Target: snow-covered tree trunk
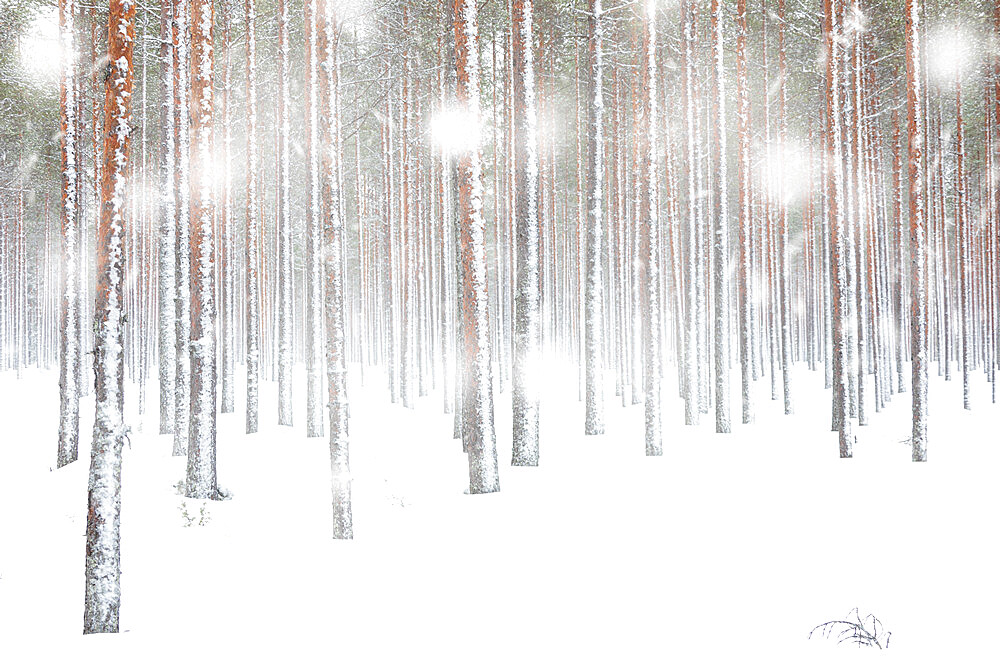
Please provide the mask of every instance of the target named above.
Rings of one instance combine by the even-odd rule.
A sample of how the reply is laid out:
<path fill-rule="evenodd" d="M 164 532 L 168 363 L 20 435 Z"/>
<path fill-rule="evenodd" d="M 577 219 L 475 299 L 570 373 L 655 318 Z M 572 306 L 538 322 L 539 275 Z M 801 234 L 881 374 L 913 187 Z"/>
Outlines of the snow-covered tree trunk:
<path fill-rule="evenodd" d="M 213 33 L 213 16 L 212 0 L 192 0 L 192 117 L 193 145 L 190 236 L 191 246 L 191 387 L 190 432 L 187 461 L 186 496 L 193 498 L 215 498 L 217 494 L 216 453 L 216 310 L 214 276 L 214 172 Z"/>
<path fill-rule="evenodd" d="M 60 314 L 59 363 L 59 385 L 60 409 L 57 454 L 57 468 L 76 461 L 78 454 L 79 430 L 79 406 L 80 388 L 78 382 L 77 366 L 80 362 L 80 338 L 78 305 L 80 251 L 77 241 L 78 207 L 77 173 L 78 167 L 76 103 L 75 94 L 75 48 L 73 36 L 73 0 L 59 0 L 60 74 L 60 106 L 61 196 L 60 217 L 62 233 L 62 260 L 60 264 L 62 291 Z"/>
<path fill-rule="evenodd" d="M 190 0 L 175 0 L 174 42 L 175 60 L 174 98 L 177 122 L 175 126 L 175 167 L 177 171 L 175 182 L 175 267 L 176 366 L 175 389 L 175 424 L 172 455 L 181 456 L 187 453 L 189 434 L 191 374 L 190 358 L 190 285 L 191 281 L 190 248 L 190 131 L 189 116 L 190 44 L 189 40 L 190 26 L 188 18 Z"/>
<path fill-rule="evenodd" d="M 962 105 L 962 85 L 961 74 L 956 66 L 955 75 L 956 136 L 956 161 L 955 188 L 956 214 L 955 218 L 956 234 L 960 320 L 963 407 L 967 410 L 971 409 L 969 383 L 973 352 L 971 302 L 970 293 L 972 289 L 969 263 L 971 250 L 970 238 L 971 226 L 968 220 L 965 163 L 965 132 Z M 961 39 L 956 30 L 955 40 Z"/>
<path fill-rule="evenodd" d="M 402 244 L 401 264 L 402 270 L 400 365 L 400 391 L 403 405 L 408 408 L 414 408 L 414 394 L 413 385 L 415 378 L 414 364 L 416 329 L 415 325 L 417 293 L 416 287 L 415 252 L 414 183 L 411 128 L 413 124 L 411 66 L 409 51 L 409 2 L 404 2 L 402 8 L 403 39 L 400 129 L 400 157 L 401 167 L 400 190 L 400 216 Z"/>
<path fill-rule="evenodd" d="M 168 0 L 161 3 L 161 34 L 162 92 L 161 113 L 160 178 L 158 296 L 159 358 L 158 368 L 159 390 L 159 434 L 173 434 L 175 425 L 175 388 L 176 366 L 175 253 L 175 162 L 174 129 L 175 125 L 174 88 L 174 48 L 172 39 L 173 3 Z"/>
<path fill-rule="evenodd" d="M 306 270 L 305 289 L 306 293 L 305 322 L 306 394 L 306 437 L 323 437 L 322 388 L 322 374 L 323 368 L 322 347 L 321 250 L 321 233 L 319 174 L 319 155 L 317 119 L 317 80 L 316 47 L 317 37 L 316 0 L 304 0 L 305 63 L 305 98 L 304 102 L 306 130 L 307 190 L 305 243 L 306 251 Z"/>
<path fill-rule="evenodd" d="M 289 65 L 288 12 L 287 0 L 278 0 L 278 102 L 277 106 L 278 148 L 277 262 L 278 284 L 278 424 L 292 426 L 292 280 L 292 242 L 290 212 L 289 147 L 290 128 L 288 115 L 290 106 L 289 82 L 290 76 Z"/>
<path fill-rule="evenodd" d="M 1000 237 L 1000 193 L 991 187 L 994 199 L 990 208 L 991 227 L 989 236 L 990 272 L 990 288 L 992 311 L 990 319 L 991 339 L 990 344 L 993 348 L 993 362 L 991 369 L 992 401 L 995 403 L 997 399 L 997 367 L 1000 363 L 1000 293 Z M 994 184 L 1000 169 L 1000 151 L 998 147 L 1000 143 L 1000 54 L 994 53 L 991 60 L 990 79 L 988 84 L 991 107 L 988 113 L 992 121 L 990 134 L 991 140 L 992 171 L 987 183 Z M 993 29 L 994 39 L 1000 39 L 1000 2 L 994 2 Z"/>
<path fill-rule="evenodd" d="M 517 272 L 514 311 L 514 346 L 512 398 L 513 404 L 513 465 L 537 465 L 539 457 L 540 364 L 541 360 L 540 283 L 539 271 L 537 202 L 538 172 L 532 26 L 533 7 L 532 0 L 514 0 L 512 5 L 514 146 L 515 182 L 514 208 L 517 261 Z"/>
<path fill-rule="evenodd" d="M 730 294 L 729 287 L 730 273 L 728 191 L 727 192 L 725 85 L 723 22 L 723 9 L 719 0 L 713 0 L 711 13 L 714 74 L 713 79 L 714 116 L 712 157 L 713 165 L 713 239 L 714 345 L 716 433 L 730 433 L 730 417 L 729 349 L 730 341 Z M 779 7 L 783 8 L 783 0 L 779 0 Z M 782 68 L 784 50 L 782 41 Z"/>
<path fill-rule="evenodd" d="M 446 414 L 454 414 L 457 385 L 455 357 L 455 263 L 455 235 L 453 171 L 451 157 L 445 149 L 439 150 L 437 167 L 440 171 L 441 246 L 440 250 L 441 276 L 441 298 L 440 327 L 443 375 L 442 388 L 444 410 Z M 442 111 L 448 109 L 451 95 L 445 72 L 447 63 L 452 61 L 454 49 L 445 49 L 449 30 L 445 30 L 439 41 L 438 64 L 441 70 L 439 78 L 439 104 Z M 451 7 L 451 0 L 440 0 L 440 12 L 445 26 L 449 25 L 447 8 Z M 515 434 L 514 443 L 518 440 Z"/>
<path fill-rule="evenodd" d="M 906 343 L 905 329 L 906 309 L 905 295 L 906 259 L 904 238 L 906 239 L 903 209 L 901 125 L 898 110 L 893 115 L 893 189 L 895 233 L 895 249 L 897 273 L 895 291 L 896 310 L 895 331 L 897 391 L 901 393 L 905 392 L 904 371 L 904 347 Z"/>
<path fill-rule="evenodd" d="M 739 344 L 740 350 L 742 423 L 749 424 L 753 418 L 750 385 L 752 370 L 752 360 L 751 333 L 753 325 L 751 307 L 751 250 L 752 228 L 750 165 L 750 113 L 746 45 L 747 35 L 746 0 L 737 0 L 737 110 L 738 132 L 737 163 L 739 198 L 739 251 L 738 274 L 739 314 Z"/>
<path fill-rule="evenodd" d="M 684 255 L 685 307 L 684 352 L 684 381 L 685 425 L 696 425 L 699 420 L 698 329 L 697 302 L 700 297 L 697 292 L 697 276 L 700 269 L 697 265 L 697 211 L 696 200 L 698 196 L 696 181 L 697 170 L 694 86 L 694 13 L 693 0 L 681 0 L 681 26 L 682 36 L 681 53 L 682 119 L 684 130 L 684 147 L 686 159 L 686 251 Z"/>
<path fill-rule="evenodd" d="M 257 137 L 256 60 L 255 0 L 245 0 L 246 44 L 247 69 L 246 74 L 246 125 L 247 129 L 246 172 L 245 257 L 246 345 L 247 398 L 246 405 L 246 434 L 256 433 L 258 429 L 258 401 L 260 374 L 260 304 L 258 271 L 260 262 L 257 187 L 258 158 L 256 141 Z"/>
<path fill-rule="evenodd" d="M 394 153 L 393 134 L 392 130 L 393 120 L 391 84 L 385 98 L 385 126 L 383 151 L 384 155 L 385 193 L 385 223 L 383 235 L 383 291 L 385 298 L 386 355 L 387 375 L 391 401 L 394 403 L 399 401 L 399 369 L 397 344 L 398 336 L 397 311 L 396 305 L 398 290 L 396 283 L 398 273 L 394 256 L 398 251 L 394 232 L 396 216 L 396 182 L 392 157 Z"/>
<path fill-rule="evenodd" d="M 468 146 L 463 146 L 458 158 L 460 260 L 461 264 L 461 330 L 463 361 L 461 365 L 463 373 L 462 409 L 465 422 L 462 429 L 463 441 L 468 453 L 471 493 L 499 492 L 490 355 L 487 277 L 481 160 L 479 139 L 480 101 L 477 5 L 475 0 L 453 0 L 457 86 L 457 103 L 460 113 L 466 117 L 471 136 Z"/>
<path fill-rule="evenodd" d="M 333 538 L 338 539 L 353 539 L 353 530 L 351 504 L 351 475 L 349 463 L 348 408 L 346 389 L 346 352 L 343 305 L 343 221 L 340 203 L 341 194 L 337 165 L 340 153 L 335 140 L 339 107 L 336 102 L 337 71 L 336 64 L 337 39 L 340 35 L 334 1 L 318 0 L 316 4 L 317 16 L 316 58 L 319 68 L 318 104 L 321 162 L 321 196 L 323 207 L 323 240 L 326 340 L 326 356 L 330 426 L 330 445 L 333 506 Z"/>
<path fill-rule="evenodd" d="M 790 376 L 792 361 L 791 313 L 790 290 L 789 286 L 790 276 L 788 217 L 788 209 L 786 196 L 787 180 L 787 173 L 783 170 L 779 186 L 778 237 L 777 241 L 779 280 L 778 288 L 780 305 L 781 349 L 782 383 L 785 415 L 792 414 L 792 404 L 790 386 Z M 785 17 L 785 0 L 778 0 L 779 93 L 778 126 L 780 156 L 784 159 L 789 158 L 787 140 L 787 102 L 786 98 L 787 72 L 785 41 L 786 22 Z"/>
<path fill-rule="evenodd" d="M 927 461 L 927 403 L 928 387 L 927 358 L 928 354 L 927 333 L 927 291 L 925 267 L 926 245 L 926 223 L 923 192 L 923 146 L 921 130 L 924 121 L 923 117 L 920 68 L 921 62 L 921 38 L 920 34 L 921 0 L 906 0 L 904 13 L 908 134 L 908 188 L 909 200 L 911 302 L 912 438 L 912 461 Z"/>
<path fill-rule="evenodd" d="M 603 28 L 601 0 L 588 0 L 588 70 L 590 77 L 588 108 L 588 148 L 587 217 L 584 284 L 586 396 L 585 405 L 585 433 L 589 435 L 602 434 L 604 430 L 604 392 L 602 355 L 604 298 L 602 281 L 602 258 L 604 239 L 603 200 L 603 147 Z"/>
<path fill-rule="evenodd" d="M 221 405 L 219 410 L 223 413 L 233 413 L 235 409 L 235 331 L 236 327 L 235 308 L 235 288 L 234 225 L 232 187 L 232 133 L 233 127 L 232 102 L 233 76 L 231 30 L 234 20 L 233 14 L 234 8 L 230 0 L 223 0 L 222 14 L 224 61 L 221 108 L 223 135 L 223 145 L 222 222 L 220 228 L 220 236 L 217 240 L 218 250 L 222 267 L 217 273 L 221 281 L 220 320 Z"/>
<path fill-rule="evenodd" d="M 648 3 L 644 20 L 640 68 L 642 79 L 641 155 L 639 180 L 641 192 L 639 256 L 633 259 L 639 264 L 639 287 L 641 304 L 642 354 L 644 373 L 644 393 L 645 455 L 650 456 L 662 456 L 661 377 L 660 369 L 662 340 L 660 335 L 661 315 L 659 292 L 660 287 L 658 197 L 659 188 L 658 169 L 656 58 L 657 40 L 655 6 Z"/>
<path fill-rule="evenodd" d="M 852 104 L 849 153 L 848 157 L 851 174 L 849 185 L 850 198 L 848 242 L 849 246 L 848 273 L 853 269 L 852 283 L 855 302 L 854 330 L 857 342 L 855 361 L 851 366 L 851 372 L 855 377 L 857 414 L 860 426 L 867 425 L 867 367 L 869 334 L 867 325 L 865 291 L 862 286 L 865 248 L 863 240 L 863 230 L 866 224 L 865 193 L 868 187 L 864 177 L 862 128 L 863 124 L 861 73 L 862 62 L 860 36 L 855 34 L 853 39 L 850 77 L 852 81 L 850 100 Z"/>
<path fill-rule="evenodd" d="M 104 147 L 101 186 L 101 212 L 97 237 L 97 289 L 95 315 L 95 424 L 88 484 L 84 620 L 83 634 L 118 632 L 120 600 L 120 515 L 122 450 L 125 438 L 123 381 L 124 377 L 123 346 L 124 223 L 133 81 L 132 59 L 135 30 L 135 4 L 130 0 L 111 0 L 109 16 L 109 68 L 105 77 Z"/>
<path fill-rule="evenodd" d="M 843 145 L 841 127 L 841 115 L 840 52 L 842 48 L 839 35 L 835 33 L 836 0 L 824 0 L 825 19 L 824 24 L 824 37 L 826 44 L 826 105 L 827 127 L 826 140 L 829 196 L 828 201 L 832 242 L 831 275 L 833 298 L 833 350 L 835 356 L 833 398 L 834 423 L 839 435 L 840 457 L 847 458 L 852 457 L 853 439 L 850 417 L 847 409 L 848 375 L 849 367 L 847 357 L 848 337 L 846 331 L 849 325 L 847 279 L 845 274 L 846 234 L 844 214 Z"/>

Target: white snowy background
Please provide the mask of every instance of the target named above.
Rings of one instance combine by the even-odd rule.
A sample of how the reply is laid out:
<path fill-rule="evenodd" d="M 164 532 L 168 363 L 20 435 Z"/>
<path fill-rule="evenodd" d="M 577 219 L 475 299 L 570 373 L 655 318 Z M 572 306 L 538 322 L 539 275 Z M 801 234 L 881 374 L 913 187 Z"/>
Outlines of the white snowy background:
<path fill-rule="evenodd" d="M 541 467 L 510 468 L 510 396 L 498 393 L 496 420 L 501 463 L 500 494 L 469 496 L 467 463 L 437 394 L 419 399 L 416 411 L 389 404 L 383 376 L 370 370 L 362 387 L 356 367 L 350 380 L 355 540 L 332 541 L 327 440 L 304 437 L 304 368 L 296 367 L 294 428 L 277 427 L 276 384 L 262 382 L 260 434 L 245 436 L 241 388 L 237 388 L 237 413 L 219 416 L 219 480 L 234 499 L 204 503 L 178 494 L 185 460 L 170 456 L 171 437 L 156 435 L 156 378 L 149 383 L 149 414 L 139 419 L 134 385 L 127 397 L 132 431 L 123 466 L 121 634 L 82 636 L 86 480 L 93 413 L 93 396 L 83 399 L 80 461 L 54 469 L 58 402 L 57 374 L 34 370 L 0 375 L 0 665 L 858 665 L 995 665 L 1000 655 L 998 504 L 998 411 L 980 374 L 975 377 L 972 412 L 961 410 L 961 382 L 938 379 L 932 366 L 929 462 L 910 463 L 910 394 L 899 395 L 859 433 L 853 460 L 839 460 L 822 374 L 795 367 L 795 414 L 785 418 L 766 381 L 756 383 L 756 423 L 718 436 L 708 415 L 697 428 L 681 426 L 683 407 L 670 380 L 664 384 L 664 457 L 643 456 L 642 405 L 623 408 L 609 393 L 606 436 L 585 437 L 574 369 L 549 367 L 541 423 Z M 858 648 L 807 635 L 816 624 L 845 617 L 854 607 L 877 616 L 891 633 L 888 649 Z"/>

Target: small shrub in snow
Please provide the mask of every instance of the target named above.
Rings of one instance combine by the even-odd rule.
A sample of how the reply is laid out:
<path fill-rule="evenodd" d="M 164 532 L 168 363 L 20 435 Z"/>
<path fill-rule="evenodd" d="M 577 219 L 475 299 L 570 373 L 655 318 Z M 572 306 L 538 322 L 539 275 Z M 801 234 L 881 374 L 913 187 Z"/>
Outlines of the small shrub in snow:
<path fill-rule="evenodd" d="M 193 512 L 193 507 L 190 511 L 186 501 L 182 501 L 179 507 L 185 527 L 190 527 L 194 525 L 203 526 L 207 525 L 211 518 L 209 513 L 206 508 L 205 504 L 199 504 L 197 513 Z"/>
<path fill-rule="evenodd" d="M 888 647 L 891 633 L 885 631 L 880 620 L 872 614 L 868 614 L 862 619 L 856 606 L 848 615 L 846 619 L 829 621 L 816 626 L 809 634 L 810 639 L 818 630 L 820 635 L 825 638 L 832 638 L 836 632 L 837 643 L 852 643 L 859 646 L 877 647 L 881 649 Z"/>

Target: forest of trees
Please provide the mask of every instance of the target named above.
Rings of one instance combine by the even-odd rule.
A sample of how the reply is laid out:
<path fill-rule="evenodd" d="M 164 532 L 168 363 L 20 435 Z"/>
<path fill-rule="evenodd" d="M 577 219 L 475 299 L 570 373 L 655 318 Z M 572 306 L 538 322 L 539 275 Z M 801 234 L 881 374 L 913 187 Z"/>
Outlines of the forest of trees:
<path fill-rule="evenodd" d="M 94 392 L 96 411 L 90 458 L 84 632 L 118 631 L 121 461 L 128 430 L 125 401 L 158 416 L 159 433 L 173 438 L 173 454 L 187 457 L 186 496 L 222 500 L 216 469 L 217 414 L 246 408 L 246 434 L 258 431 L 260 382 L 277 382 L 278 423 L 329 440 L 335 538 L 352 538 L 348 369 L 385 386 L 388 399 L 413 408 L 417 398 L 439 391 L 468 459 L 470 493 L 500 491 L 495 405 L 502 395 L 513 403 L 513 465 L 538 466 L 546 454 L 538 435 L 547 362 L 556 358 L 576 368 L 586 434 L 602 434 L 610 404 L 643 405 L 645 454 L 657 457 L 703 417 L 734 437 L 755 418 L 752 383 L 765 382 L 787 415 L 796 410 L 795 363 L 821 374 L 832 398 L 828 420 L 815 431 L 837 431 L 840 457 L 852 457 L 856 431 L 894 397 L 912 406 L 912 461 L 928 460 L 928 375 L 961 376 L 964 409 L 973 409 L 971 382 L 989 382 L 995 402 L 998 358 L 998 131 L 1000 124 L 1000 1 L 801 0 L 572 0 L 538 3 L 527 0 L 148 0 L 84 1 L 0 0 L 0 370 L 58 367 L 60 409 L 52 456 L 60 468 L 79 458 L 81 397 Z M 21 62 L 38 16 L 58 22 L 58 37 L 46 56 L 59 64 L 42 74 Z M 305 395 L 305 424 L 293 420 L 294 395 Z M 674 387 L 684 407 L 677 415 L 663 409 Z M 147 378 L 157 388 L 158 406 L 146 401 Z M 236 372 L 246 373 L 245 396 L 236 394 Z M 293 384 L 294 365 L 304 364 L 303 384 Z"/>

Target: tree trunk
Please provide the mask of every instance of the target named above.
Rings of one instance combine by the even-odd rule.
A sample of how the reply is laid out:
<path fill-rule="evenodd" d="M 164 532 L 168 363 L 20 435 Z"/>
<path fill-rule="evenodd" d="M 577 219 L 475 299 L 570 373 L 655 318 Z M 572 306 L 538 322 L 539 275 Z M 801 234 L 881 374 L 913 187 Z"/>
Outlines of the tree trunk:
<path fill-rule="evenodd" d="M 173 434 L 175 426 L 176 328 L 175 292 L 176 286 L 175 231 L 175 168 L 174 45 L 172 39 L 173 3 L 167 0 L 161 1 L 161 59 L 162 63 L 161 142 L 160 162 L 161 166 L 161 197 L 159 213 L 159 276 L 158 295 L 159 359 L 158 367 L 160 420 L 159 434 Z"/>
<path fill-rule="evenodd" d="M 848 296 L 845 261 L 846 249 L 843 186 L 843 165 L 839 60 L 841 46 L 835 33 L 836 0 L 824 0 L 825 18 L 824 32 L 827 49 L 826 73 L 827 157 L 829 197 L 828 197 L 832 243 L 831 278 L 833 297 L 833 349 L 835 357 L 833 395 L 834 424 L 839 434 L 839 449 L 841 458 L 851 458 L 854 441 L 847 404 L 848 381 L 847 376 L 849 368 L 847 357 Z"/>
<path fill-rule="evenodd" d="M 920 69 L 921 56 L 920 19 L 921 0 L 906 0 L 904 17 L 905 31 L 908 132 L 908 172 L 911 257 L 911 309 L 912 431 L 911 440 L 913 461 L 927 461 L 927 396 L 928 392 L 927 361 L 927 321 L 926 316 L 927 292 L 925 268 L 926 242 L 926 231 L 922 176 L 923 145 L 921 131 L 923 120 Z"/>
<path fill-rule="evenodd" d="M 121 454 L 125 436 L 123 378 L 123 247 L 124 209 L 126 196 L 133 79 L 132 57 L 135 34 L 135 3 L 111 0 L 109 16 L 109 68 L 105 81 L 104 151 L 101 187 L 101 213 L 97 238 L 97 273 L 95 374 L 96 378 L 96 410 L 88 489 L 84 625 L 83 634 L 118 632 L 120 599 L 120 544 Z"/>
<path fill-rule="evenodd" d="M 603 203 L 603 87 L 603 34 L 601 0 L 589 0 L 588 31 L 590 84 L 588 110 L 588 159 L 585 291 L 584 298 L 585 324 L 585 366 L 586 370 L 585 433 L 589 435 L 603 434 L 604 430 L 604 392 L 602 359 L 604 298 L 602 280 L 602 257 L 604 238 Z"/>
<path fill-rule="evenodd" d="M 175 167 L 177 171 L 175 182 L 175 267 L 176 366 L 175 391 L 175 425 L 173 441 L 173 456 L 183 456 L 187 452 L 189 432 L 191 375 L 190 360 L 191 322 L 190 311 L 190 183 L 189 179 L 190 157 L 189 91 L 190 62 L 188 13 L 191 0 L 174 0 L 174 31 L 175 70 L 174 89 L 175 108 L 178 121 L 175 126 Z"/>
<path fill-rule="evenodd" d="M 81 356 L 78 305 L 80 252 L 77 229 L 79 205 L 76 174 L 78 170 L 77 131 L 75 88 L 75 51 L 72 26 L 73 18 L 73 0 L 59 0 L 60 53 L 61 197 L 60 216 L 63 242 L 62 247 L 61 277 L 62 291 L 59 350 L 60 359 L 59 380 L 60 410 L 57 457 L 57 468 L 76 461 L 78 454 L 79 428 L 79 403 L 80 391 L 77 369 Z M 3 256 L 8 257 L 9 249 Z"/>
<path fill-rule="evenodd" d="M 320 69 L 318 98 L 321 162 L 321 198 L 323 206 L 323 240 L 326 250 L 324 264 L 326 351 L 330 429 L 330 446 L 333 507 L 333 538 L 338 539 L 352 539 L 351 475 L 349 463 L 348 408 L 346 389 L 346 353 L 343 305 L 343 223 L 337 163 L 340 153 L 335 141 L 339 107 L 336 102 L 337 73 L 336 62 L 337 40 L 340 36 L 334 3 L 327 0 L 318 0 L 316 4 L 317 18 L 316 59 Z"/>
<path fill-rule="evenodd" d="M 658 158 L 657 133 L 656 50 L 657 44 L 655 7 L 649 6 L 645 17 L 641 69 L 643 95 L 640 146 L 641 154 L 641 196 L 639 256 L 633 259 L 639 264 L 639 288 L 642 307 L 641 321 L 644 370 L 644 393 L 645 455 L 650 456 L 662 456 L 661 379 L 660 367 L 662 339 L 660 335 L 659 258 L 658 182 L 657 173 Z"/>
<path fill-rule="evenodd" d="M 682 35 L 681 58 L 682 99 L 686 164 L 687 209 L 684 275 L 685 287 L 684 373 L 685 425 L 696 425 L 699 420 L 698 332 L 699 328 L 697 302 L 700 297 L 697 292 L 697 275 L 701 268 L 697 266 L 697 200 L 696 174 L 697 170 L 693 60 L 694 20 L 692 0 L 681 0 L 681 25 Z"/>
<path fill-rule="evenodd" d="M 258 278 L 260 258 L 257 191 L 258 159 L 256 142 L 257 126 L 255 12 L 255 0 L 245 0 L 246 41 L 247 47 L 246 98 L 247 129 L 245 242 L 246 254 L 245 278 L 246 282 L 246 365 L 247 379 L 246 434 L 256 433 L 258 429 L 258 401 L 260 370 L 260 302 Z"/>
<path fill-rule="evenodd" d="M 464 358 L 462 365 L 463 376 L 462 409 L 465 422 L 462 429 L 463 441 L 469 457 L 470 493 L 499 492 L 499 483 L 495 437 L 489 335 L 488 291 L 486 281 L 485 225 L 482 213 L 482 171 L 478 137 L 480 113 L 477 8 L 475 0 L 453 0 L 458 109 L 467 116 L 472 135 L 471 147 L 464 147 L 458 158 L 460 262 L 462 339 Z"/>
<path fill-rule="evenodd" d="M 750 165 L 750 113 L 747 69 L 746 41 L 747 37 L 746 0 L 737 0 L 737 87 L 738 159 L 737 163 L 739 194 L 739 262 L 738 271 L 740 328 L 739 333 L 741 380 L 742 423 L 749 424 L 753 418 L 750 388 L 752 369 L 752 355 L 751 336 L 752 324 L 750 280 L 751 276 L 751 246 L 752 228 Z"/>
<path fill-rule="evenodd" d="M 538 169 L 532 33 L 533 0 L 514 0 L 512 8 L 513 64 L 513 88 L 515 188 L 514 202 L 517 261 L 517 285 L 515 296 L 513 383 L 512 395 L 513 407 L 513 465 L 537 465 L 539 456 L 539 406 L 541 363 L 540 283 L 538 245 L 539 228 L 537 214 Z"/>
<path fill-rule="evenodd" d="M 317 31 L 316 0 L 305 0 L 304 7 L 305 59 L 305 85 L 306 159 L 308 164 L 305 244 L 306 252 L 306 274 L 305 281 L 306 303 L 304 317 L 305 326 L 306 390 L 307 403 L 306 428 L 307 437 L 322 437 L 324 424 L 321 401 L 323 360 L 322 355 L 322 343 L 321 252 L 321 230 L 319 176 L 319 154 L 317 118 Z"/>
<path fill-rule="evenodd" d="M 216 310 L 214 276 L 214 210 L 213 187 L 214 175 L 213 32 L 214 15 L 211 0 L 193 0 L 191 57 L 193 65 L 192 99 L 194 147 L 192 164 L 191 219 L 191 365 L 190 433 L 187 462 L 186 496 L 193 498 L 217 498 L 216 451 Z"/>
<path fill-rule="evenodd" d="M 729 255 L 729 221 L 727 187 L 725 107 L 725 85 L 723 23 L 722 8 L 719 0 L 713 0 L 711 13 L 712 21 L 714 77 L 714 116 L 712 158 L 714 176 L 713 180 L 714 218 L 713 222 L 714 284 L 714 346 L 716 421 L 716 433 L 730 433 L 730 420 L 729 351 L 730 340 Z M 783 68 L 783 42 L 781 42 L 782 64 Z M 783 7 L 783 0 L 779 0 L 779 7 Z"/>

